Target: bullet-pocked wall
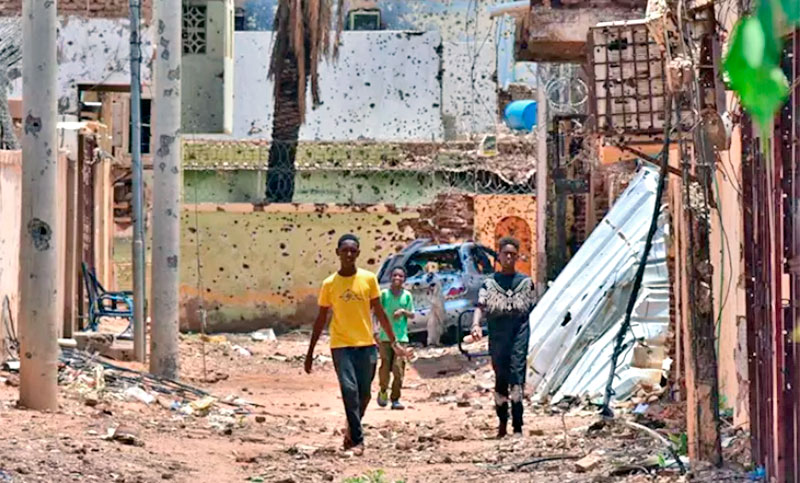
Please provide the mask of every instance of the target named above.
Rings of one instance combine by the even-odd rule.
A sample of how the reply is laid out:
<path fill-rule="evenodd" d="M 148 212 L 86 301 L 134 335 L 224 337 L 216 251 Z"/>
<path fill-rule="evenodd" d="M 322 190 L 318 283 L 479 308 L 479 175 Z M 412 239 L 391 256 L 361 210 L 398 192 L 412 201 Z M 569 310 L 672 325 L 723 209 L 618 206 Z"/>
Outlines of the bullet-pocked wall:
<path fill-rule="evenodd" d="M 517 264 L 517 270 L 532 276 L 533 280 L 537 279 L 536 249 L 537 245 L 536 230 L 537 201 L 535 195 L 477 195 L 474 200 L 475 210 L 475 238 L 478 242 L 499 252 L 497 242 L 502 238 L 508 236 L 515 238 L 520 242 L 520 258 Z"/>
<path fill-rule="evenodd" d="M 406 246 L 415 236 L 410 224 L 419 218 L 419 213 L 413 210 L 398 210 L 389 205 L 351 206 L 303 204 L 280 204 L 261 206 L 249 204 L 201 204 L 185 206 L 182 218 L 181 255 L 181 322 L 183 330 L 197 330 L 200 326 L 200 307 L 206 308 L 209 331 L 247 331 L 265 327 L 283 329 L 310 324 L 316 314 L 316 297 L 322 280 L 337 269 L 338 263 L 334 250 L 340 235 L 351 232 L 361 237 L 360 267 L 376 271 L 387 256 Z M 199 248 L 199 279 L 196 254 Z"/>
<path fill-rule="evenodd" d="M 300 130 L 300 140 L 351 141 L 364 139 L 377 140 L 441 140 L 444 135 L 442 112 L 441 57 L 441 39 L 438 33 L 396 32 L 345 32 L 343 36 L 338 60 L 321 63 L 319 73 L 321 106 L 311 109 L 310 92 L 306 120 Z M 234 110 L 233 137 L 237 139 L 271 139 L 274 103 L 274 82 L 268 75 L 273 32 L 238 32 L 235 37 Z"/>
<path fill-rule="evenodd" d="M 76 119 L 80 112 L 79 88 L 97 90 L 127 88 L 130 84 L 130 22 L 127 17 L 128 5 L 124 2 L 124 15 L 115 15 L 117 4 L 111 1 L 99 2 L 82 3 L 86 11 L 73 13 L 73 8 L 58 8 L 64 15 L 59 17 L 57 48 L 59 69 L 57 74 L 58 94 L 58 113 L 68 119 Z M 181 71 L 174 73 L 182 78 L 183 131 L 191 133 L 221 133 L 227 128 L 230 132 L 232 121 L 225 116 L 232 114 L 232 92 L 226 92 L 224 79 L 233 77 L 232 49 L 233 35 L 231 27 L 225 28 L 232 22 L 232 5 L 227 1 L 198 2 L 194 28 L 201 33 L 205 41 L 185 46 Z M 143 98 L 153 98 L 152 86 L 153 30 L 149 25 L 149 6 L 142 26 L 142 72 Z M 22 99 L 21 64 L 7 73 L 11 82 L 10 99 Z M 18 16 L 0 17 L 0 26 L 21 23 Z M 0 0 L 0 15 L 5 4 Z M 230 108 L 226 111 L 226 96 Z M 21 44 L 21 25 L 18 38 Z"/>
<path fill-rule="evenodd" d="M 130 47 L 130 21 L 126 18 L 92 18 L 82 15 L 59 16 L 57 43 L 58 65 L 57 81 L 58 87 L 58 112 L 62 115 L 78 116 L 80 110 L 78 95 L 79 85 L 101 90 L 105 86 L 128 86 L 130 82 L 130 63 L 128 55 Z M 151 97 L 150 90 L 153 49 L 152 42 L 152 30 L 145 25 L 142 32 L 142 80 L 145 91 L 145 97 Z M 9 72 L 9 78 L 12 82 L 9 99 L 22 99 L 22 88 L 21 65 Z M 21 22 L 19 17 L 0 18 L 1 25 Z"/>
<path fill-rule="evenodd" d="M 348 9 L 378 8 L 381 19 L 380 31 L 368 32 L 345 32 L 343 37 L 346 45 L 349 37 L 360 39 L 363 44 L 377 38 L 368 36 L 399 31 L 434 33 L 438 35 L 437 60 L 441 62 L 439 71 L 440 107 L 429 102 L 424 107 L 432 113 L 417 112 L 416 116 L 438 115 L 441 119 L 444 139 L 456 139 L 470 133 L 482 133 L 494 128 L 497 117 L 497 100 L 495 75 L 497 59 L 497 32 L 495 22 L 489 15 L 488 8 L 506 0 L 492 0 L 477 2 L 466 0 L 399 0 L 357 1 L 344 2 Z M 400 53 L 381 47 L 378 53 L 359 57 L 357 63 L 350 62 L 348 69 L 353 78 L 353 85 L 358 90 L 355 80 L 367 81 L 376 73 L 385 75 L 396 64 L 407 60 L 417 64 L 428 62 L 428 53 L 425 49 L 405 50 Z M 236 4 L 242 17 L 239 26 L 241 30 L 266 32 L 272 30 L 277 0 L 237 0 Z M 236 32 L 236 59 L 242 54 L 241 40 L 253 32 Z M 423 133 L 421 129 L 415 137 L 403 138 L 431 140 L 438 132 Z M 351 83 L 347 82 L 339 87 L 338 97 L 349 93 Z M 354 131 L 347 139 L 369 138 L 371 134 Z M 359 119 L 368 116 L 370 110 L 355 112 Z M 349 94 L 358 99 L 363 94 L 360 90 Z M 327 81 L 321 73 L 321 84 L 324 90 Z M 328 68 L 343 71 L 343 67 L 323 67 L 323 71 Z M 387 109 L 376 102 L 376 109 Z M 300 138 L 311 139 L 315 137 L 304 137 L 302 130 Z M 315 139 L 329 140 L 323 136 Z M 393 139 L 404 139 L 396 135 Z M 324 94 L 323 101 L 328 102 Z"/>
<path fill-rule="evenodd" d="M 226 119 L 226 115 L 232 110 L 233 89 L 231 85 L 233 73 L 232 54 L 233 31 L 231 27 L 233 11 L 231 0 L 217 1 L 193 0 L 183 2 L 183 20 L 184 36 L 182 61 L 181 65 L 182 125 L 184 133 L 217 133 L 230 132 L 232 128 L 231 119 Z"/>

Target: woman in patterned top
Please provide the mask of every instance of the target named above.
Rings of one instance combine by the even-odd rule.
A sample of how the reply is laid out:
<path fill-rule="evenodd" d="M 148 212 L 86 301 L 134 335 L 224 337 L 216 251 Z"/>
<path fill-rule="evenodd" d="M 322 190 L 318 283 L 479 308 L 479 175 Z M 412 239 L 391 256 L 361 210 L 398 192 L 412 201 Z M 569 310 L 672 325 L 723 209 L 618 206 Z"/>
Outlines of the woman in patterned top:
<path fill-rule="evenodd" d="M 526 374 L 526 363 L 530 331 L 529 324 L 529 315 L 536 302 L 533 283 L 529 277 L 515 271 L 515 266 L 519 253 L 520 243 L 515 239 L 506 236 L 499 241 L 499 258 L 501 270 L 485 280 L 479 292 L 478 305 L 475 311 L 471 332 L 475 341 L 483 336 L 480 321 L 484 316 L 488 319 L 489 350 L 496 379 L 495 388 L 495 407 L 499 420 L 498 439 L 506 436 L 510 400 L 511 404 L 512 424 L 515 437 L 522 437 L 523 413 L 523 391 Z"/>

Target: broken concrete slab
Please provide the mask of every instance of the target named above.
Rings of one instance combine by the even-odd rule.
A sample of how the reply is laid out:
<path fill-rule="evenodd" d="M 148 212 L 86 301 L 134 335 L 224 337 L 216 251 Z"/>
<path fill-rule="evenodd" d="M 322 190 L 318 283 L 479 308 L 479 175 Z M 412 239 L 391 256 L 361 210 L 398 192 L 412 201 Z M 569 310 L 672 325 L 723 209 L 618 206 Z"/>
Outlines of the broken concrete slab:
<path fill-rule="evenodd" d="M 88 352 L 93 353 L 97 352 L 102 354 L 102 352 L 109 349 L 116 339 L 116 337 L 113 333 L 95 332 L 77 332 L 73 334 L 77 349 Z"/>
<path fill-rule="evenodd" d="M 585 473 L 591 471 L 595 469 L 600 465 L 604 458 L 596 454 L 591 454 L 579 460 L 575 464 L 575 471 L 578 473 Z"/>

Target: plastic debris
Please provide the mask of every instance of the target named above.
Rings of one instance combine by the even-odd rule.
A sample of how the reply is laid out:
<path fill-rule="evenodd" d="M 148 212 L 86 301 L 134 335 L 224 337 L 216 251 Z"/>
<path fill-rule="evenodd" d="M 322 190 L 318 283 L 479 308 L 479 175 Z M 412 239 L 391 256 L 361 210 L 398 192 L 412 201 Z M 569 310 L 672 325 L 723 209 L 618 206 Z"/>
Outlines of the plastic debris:
<path fill-rule="evenodd" d="M 255 341 L 261 342 L 266 341 L 276 341 L 277 339 L 274 329 L 270 328 L 266 329 L 262 329 L 251 334 L 251 339 Z"/>
<path fill-rule="evenodd" d="M 137 386 L 132 386 L 127 389 L 124 393 L 126 398 L 129 400 L 137 400 L 148 405 L 153 404 L 157 399 L 151 394 Z"/>
<path fill-rule="evenodd" d="M 243 357 L 251 357 L 252 353 L 247 349 L 243 347 L 238 345 L 234 345 L 232 348 L 233 350 Z"/>
<path fill-rule="evenodd" d="M 207 414 L 217 400 L 214 397 L 208 396 L 192 402 L 188 405 L 192 410 L 192 414 L 197 413 L 195 414 L 202 415 Z"/>
<path fill-rule="evenodd" d="M 764 467 L 759 467 L 754 470 L 748 474 L 748 478 L 752 481 L 759 481 L 766 480 L 766 471 Z"/>
<path fill-rule="evenodd" d="M 112 441 L 117 441 L 126 444 L 136 446 L 144 446 L 144 443 L 138 435 L 136 431 L 130 428 L 124 426 L 120 426 L 116 428 L 109 428 L 107 434 L 101 439 Z"/>

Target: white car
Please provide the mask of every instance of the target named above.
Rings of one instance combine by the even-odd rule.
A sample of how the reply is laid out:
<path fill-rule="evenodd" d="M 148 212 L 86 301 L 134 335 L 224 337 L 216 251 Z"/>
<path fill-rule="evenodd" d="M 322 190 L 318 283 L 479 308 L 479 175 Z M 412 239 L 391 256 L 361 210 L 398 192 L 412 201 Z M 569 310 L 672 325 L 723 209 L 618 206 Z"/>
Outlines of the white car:
<path fill-rule="evenodd" d="M 487 247 L 471 242 L 456 244 L 432 245 L 429 239 L 421 239 L 412 243 L 400 253 L 385 260 L 378 273 L 378 278 L 382 288 L 387 288 L 390 283 L 391 270 L 397 266 L 403 266 L 407 273 L 406 288 L 413 294 L 416 316 L 409 324 L 409 334 L 419 335 L 427 332 L 427 323 L 432 314 L 443 309 L 443 341 L 455 342 L 458 320 L 462 313 L 473 310 L 477 302 L 478 292 L 485 278 L 494 273 L 496 253 Z M 471 318 L 463 323 L 471 324 Z"/>

